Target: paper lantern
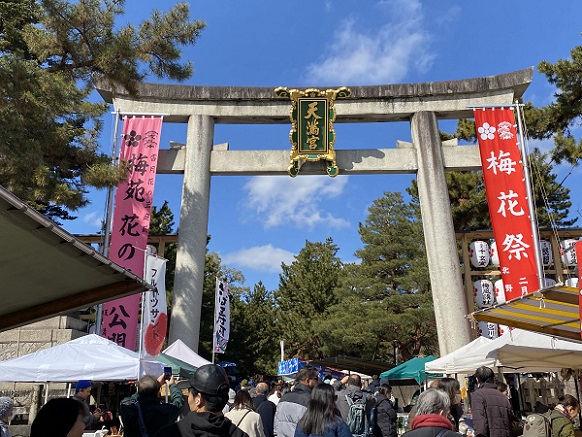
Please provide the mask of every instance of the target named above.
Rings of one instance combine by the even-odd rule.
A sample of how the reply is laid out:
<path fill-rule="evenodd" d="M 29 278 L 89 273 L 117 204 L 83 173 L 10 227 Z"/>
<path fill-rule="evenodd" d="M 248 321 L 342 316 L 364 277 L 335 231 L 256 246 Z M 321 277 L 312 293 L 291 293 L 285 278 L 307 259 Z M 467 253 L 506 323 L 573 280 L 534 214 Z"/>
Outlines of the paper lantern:
<path fill-rule="evenodd" d="M 540 256 L 541 262 L 544 267 L 547 267 L 553 264 L 553 256 L 552 251 L 551 244 L 549 241 L 545 240 L 540 240 Z"/>
<path fill-rule="evenodd" d="M 487 338 L 492 339 L 498 338 L 499 334 L 498 328 L 497 324 L 489 322 L 480 321 L 479 323 L 478 321 L 478 327 L 479 335 Z"/>
<path fill-rule="evenodd" d="M 488 307 L 494 304 L 495 298 L 495 293 L 493 285 L 491 281 L 485 279 L 474 281 L 474 292 L 475 302 L 478 308 L 483 308 Z"/>
<path fill-rule="evenodd" d="M 578 288 L 578 278 L 569 278 L 565 280 L 565 284 L 566 286 Z"/>
<path fill-rule="evenodd" d="M 489 246 L 485 241 L 472 241 L 469 246 L 470 262 L 474 267 L 481 268 L 487 267 L 489 263 L 490 259 Z"/>
<path fill-rule="evenodd" d="M 495 241 L 492 241 L 490 247 L 490 261 L 493 266 L 498 267 L 500 266 L 498 250 L 497 252 L 497 246 Z"/>
<path fill-rule="evenodd" d="M 506 334 L 509 333 L 512 328 L 511 328 L 507 325 L 500 325 L 502 324 L 498 325 L 498 336 L 501 336 Z"/>
<path fill-rule="evenodd" d="M 577 241 L 572 239 L 568 239 L 560 242 L 560 250 L 562 263 L 566 266 L 570 267 L 571 266 L 576 266 L 577 264 L 576 260 L 575 245 Z"/>
<path fill-rule="evenodd" d="M 500 280 L 495 281 L 494 285 L 495 295 L 495 299 L 497 304 L 502 304 L 506 302 L 505 293 L 504 287 L 502 279 L 498 279 Z"/>

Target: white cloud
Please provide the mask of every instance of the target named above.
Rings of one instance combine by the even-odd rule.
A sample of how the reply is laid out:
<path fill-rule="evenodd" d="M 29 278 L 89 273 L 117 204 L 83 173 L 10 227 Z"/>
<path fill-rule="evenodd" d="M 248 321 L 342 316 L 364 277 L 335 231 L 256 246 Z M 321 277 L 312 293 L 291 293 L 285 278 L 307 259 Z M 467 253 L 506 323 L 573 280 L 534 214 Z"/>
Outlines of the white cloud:
<path fill-rule="evenodd" d="M 322 210 L 321 204 L 331 198 L 335 198 L 341 195 L 348 181 L 349 176 L 339 176 L 333 179 L 326 176 L 306 176 L 295 178 L 284 178 L 277 176 L 253 177 L 244 187 L 249 197 L 244 201 L 244 207 L 252 211 L 267 229 L 282 225 L 292 225 L 298 227 L 312 229 L 322 224 L 332 228 L 347 228 L 350 224 L 346 219 L 335 217 L 331 214 Z"/>
<path fill-rule="evenodd" d="M 294 261 L 294 254 L 286 250 L 274 247 L 271 244 L 267 245 L 247 248 L 221 256 L 222 262 L 227 265 L 231 264 L 235 265 L 239 268 L 249 268 L 258 272 L 271 273 L 277 273 L 281 272 L 281 263 L 283 262 L 288 265 Z"/>
<path fill-rule="evenodd" d="M 85 215 L 82 217 L 82 221 L 89 224 L 89 225 L 98 227 L 98 229 L 101 229 L 102 224 L 102 220 L 104 220 L 104 217 L 100 214 L 96 212 L 89 212 L 89 213 Z"/>
<path fill-rule="evenodd" d="M 359 24 L 352 20 L 346 20 L 339 31 L 334 34 L 334 40 L 328 45 L 329 54 L 319 61 L 308 66 L 306 74 L 309 81 L 315 83 L 350 83 L 359 85 L 398 82 L 405 78 L 411 68 L 421 71 L 427 71 L 435 57 L 427 51 L 430 38 L 427 32 L 423 30 L 421 5 L 420 1 L 398 0 L 381 2 L 378 4 L 390 14 L 392 21 L 375 30 L 357 28 Z"/>

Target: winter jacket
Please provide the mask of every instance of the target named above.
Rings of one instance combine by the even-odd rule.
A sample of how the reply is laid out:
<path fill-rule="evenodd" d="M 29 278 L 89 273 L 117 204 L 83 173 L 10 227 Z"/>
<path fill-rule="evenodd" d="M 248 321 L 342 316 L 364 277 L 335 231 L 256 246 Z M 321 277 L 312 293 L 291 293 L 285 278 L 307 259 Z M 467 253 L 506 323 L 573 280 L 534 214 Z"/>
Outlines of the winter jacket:
<path fill-rule="evenodd" d="M 332 427 L 329 427 L 321 436 L 317 436 L 313 434 L 308 435 L 302 430 L 300 425 L 298 424 L 295 432 L 294 437 L 352 437 L 352 434 L 346 423 L 339 417 L 337 417 L 335 422 Z"/>
<path fill-rule="evenodd" d="M 476 437 L 511 437 L 511 432 L 512 428 L 511 421 L 512 411 L 510 403 L 505 394 L 499 391 L 494 383 L 483 383 L 473 392 L 471 404 L 472 409 L 473 425 Z"/>
<path fill-rule="evenodd" d="M 404 433 L 402 437 L 436 437 L 436 435 L 444 429 L 449 430 L 444 433 L 442 437 L 459 437 L 459 434 L 453 431 L 453 426 L 449 419 L 444 416 L 436 414 L 417 415 L 412 421 L 411 426 L 411 430 Z"/>
<path fill-rule="evenodd" d="M 378 393 L 375 398 L 376 412 L 376 422 L 373 428 L 373 433 L 374 437 L 397 437 L 397 422 L 396 424 L 397 415 L 389 399 L 385 395 Z"/>
<path fill-rule="evenodd" d="M 234 408 L 224 415 L 230 420 L 230 421 L 243 431 L 248 434 L 249 437 L 265 437 L 263 426 L 260 415 L 256 412 L 246 408 Z"/>
<path fill-rule="evenodd" d="M 85 427 L 86 430 L 90 430 L 97 421 L 96 417 L 91 413 L 87 400 L 79 397 L 76 394 L 71 397 L 83 404 L 84 412 L 84 418 L 83 420 L 86 426 Z"/>
<path fill-rule="evenodd" d="M 253 404 L 257 412 L 261 416 L 265 437 L 273 437 L 273 430 L 274 420 L 276 409 L 276 405 L 272 401 L 268 400 L 266 395 L 257 395 L 253 400 Z"/>
<path fill-rule="evenodd" d="M 364 394 L 360 387 L 353 385 L 347 385 L 344 389 L 337 392 L 336 406 L 340 412 L 343 420 L 347 421 L 349 410 L 349 405 L 346 398 L 346 395 L 351 398 L 355 402 L 363 398 Z M 365 399 L 373 399 L 372 395 L 367 394 Z"/>
<path fill-rule="evenodd" d="M 124 432 L 124 437 L 141 437 L 141 433 L 139 425 L 139 417 L 137 407 L 135 404 L 138 400 L 145 426 L 149 436 L 153 436 L 159 429 L 176 421 L 185 402 L 184 398 L 181 391 L 176 384 L 169 385 L 170 391 L 170 396 L 169 403 L 162 402 L 162 399 L 156 396 L 139 396 L 139 392 L 129 397 L 123 399 L 120 406 L 120 413 L 123 424 Z"/>
<path fill-rule="evenodd" d="M 274 435 L 278 437 L 294 437 L 296 426 L 303 415 L 311 398 L 311 388 L 299 382 L 292 391 L 285 394 L 280 400 L 276 408 L 274 423 Z"/>
<path fill-rule="evenodd" d="M 249 437 L 246 433 L 238 428 L 228 419 L 221 414 L 215 414 L 206 412 L 202 413 L 191 412 L 178 422 L 160 429 L 153 437 Z"/>
<path fill-rule="evenodd" d="M 552 432 L 552 437 L 575 437 L 575 434 L 573 426 L 572 421 L 557 409 L 555 409 L 550 411 L 550 415 Z"/>

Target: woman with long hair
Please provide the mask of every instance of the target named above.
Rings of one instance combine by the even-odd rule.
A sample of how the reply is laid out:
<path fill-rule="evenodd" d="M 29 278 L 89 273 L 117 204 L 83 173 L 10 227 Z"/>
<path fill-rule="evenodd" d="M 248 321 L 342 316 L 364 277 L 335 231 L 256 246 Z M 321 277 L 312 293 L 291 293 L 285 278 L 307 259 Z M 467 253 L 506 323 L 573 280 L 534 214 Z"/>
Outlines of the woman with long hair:
<path fill-rule="evenodd" d="M 228 412 L 225 415 L 232 423 L 251 437 L 265 437 L 262 421 L 260 415 L 256 412 L 250 395 L 248 391 L 241 389 L 236 394 L 234 399 L 233 408 Z"/>
<path fill-rule="evenodd" d="M 573 426 L 574 419 L 580 412 L 580 403 L 574 396 L 567 394 L 558 398 L 559 403 L 556 406 L 550 413 L 550 417 L 552 433 L 552 437 L 575 437 L 575 432 Z"/>
<path fill-rule="evenodd" d="M 311 390 L 311 397 L 307 409 L 296 427 L 295 437 L 321 436 L 326 437 L 353 437 L 347 425 L 340 416 L 336 406 L 336 399 L 337 397 L 335 389 L 329 384 L 319 384 Z"/>
<path fill-rule="evenodd" d="M 459 381 L 453 378 L 445 377 L 438 380 L 437 388 L 445 392 L 449 396 L 450 402 L 450 407 L 448 415 L 455 428 L 455 432 L 459 430 L 459 423 L 463 414 L 463 410 L 461 404 L 461 394 Z"/>
<path fill-rule="evenodd" d="M 397 437 L 397 414 L 390 400 L 392 393 L 392 387 L 388 384 L 384 383 L 379 386 L 377 393 L 375 396 L 376 418 L 373 428 L 373 433 L 374 437 Z"/>

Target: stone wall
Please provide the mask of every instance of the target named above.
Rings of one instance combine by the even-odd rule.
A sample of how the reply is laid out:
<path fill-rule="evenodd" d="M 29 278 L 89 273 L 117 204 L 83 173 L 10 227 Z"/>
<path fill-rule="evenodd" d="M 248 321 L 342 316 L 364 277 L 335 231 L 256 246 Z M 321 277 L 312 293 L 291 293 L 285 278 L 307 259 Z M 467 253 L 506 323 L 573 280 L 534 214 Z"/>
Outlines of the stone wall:
<path fill-rule="evenodd" d="M 0 333 L 0 361 L 18 357 L 65 343 L 69 341 L 86 335 L 87 323 L 75 317 L 69 316 L 59 316 Z M 67 384 L 61 383 L 42 384 L 29 382 L 25 383 L 5 382 L 0 382 L 0 396 L 8 396 L 14 398 L 16 416 L 10 426 L 13 437 L 28 437 L 31 423 L 47 394 L 49 398 L 67 395 Z"/>

